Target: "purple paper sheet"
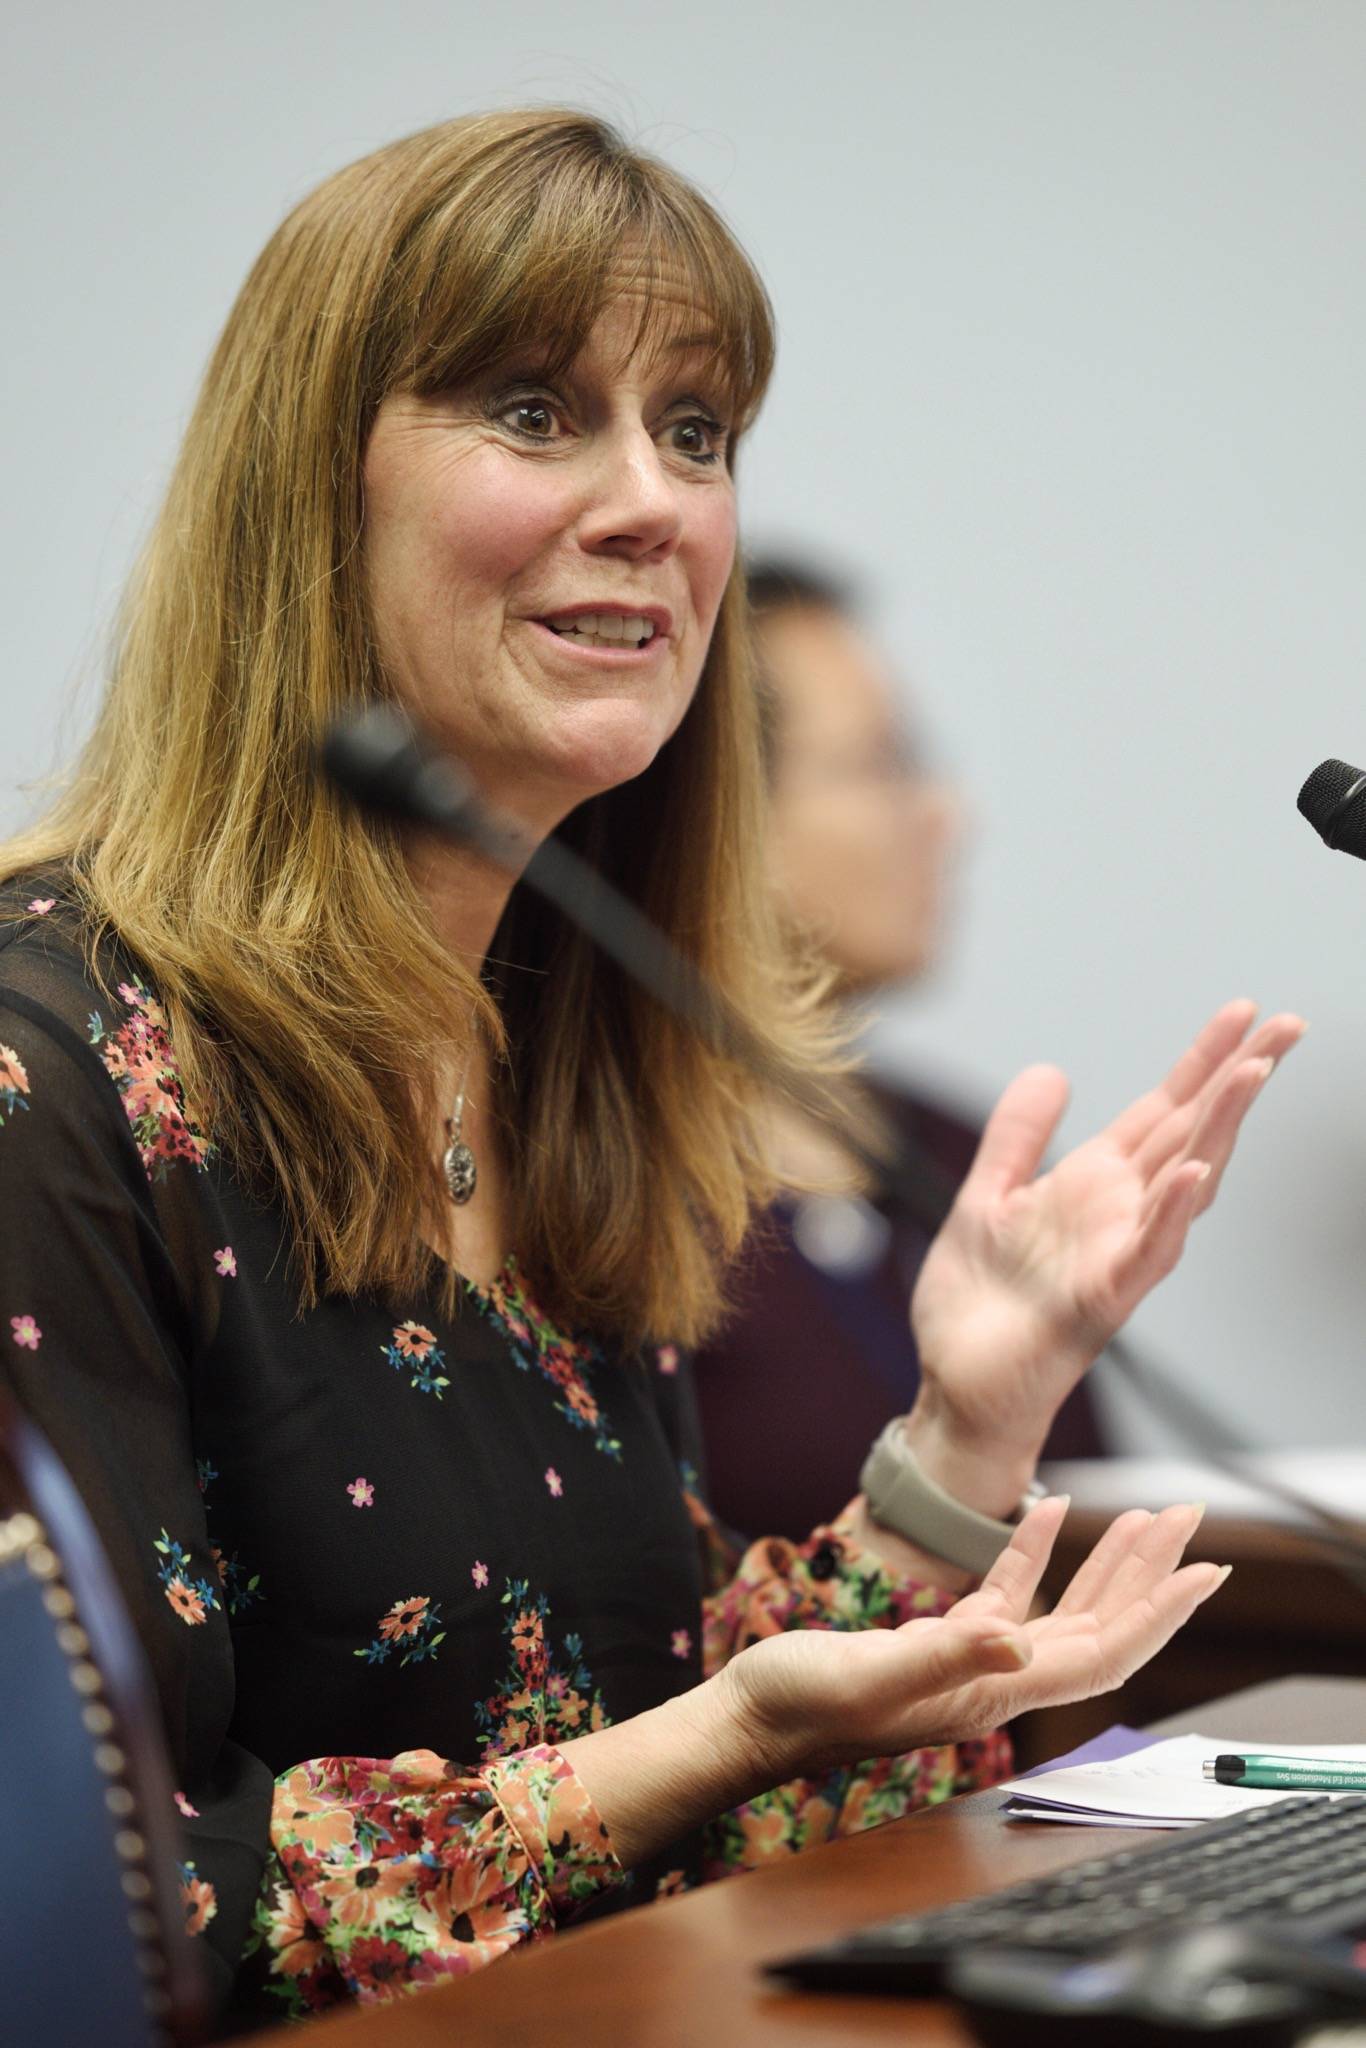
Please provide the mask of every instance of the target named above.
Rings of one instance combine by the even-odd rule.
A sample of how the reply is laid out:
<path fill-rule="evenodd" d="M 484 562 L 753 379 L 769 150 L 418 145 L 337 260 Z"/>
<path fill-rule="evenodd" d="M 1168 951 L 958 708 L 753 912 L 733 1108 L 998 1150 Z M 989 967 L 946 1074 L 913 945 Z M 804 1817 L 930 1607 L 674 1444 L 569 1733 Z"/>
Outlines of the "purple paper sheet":
<path fill-rule="evenodd" d="M 1099 1761 L 1114 1761 L 1144 1748 L 1163 1738 L 1118 1723 L 1101 1734 L 1064 1755 L 1040 1764 L 1017 1776 L 1023 1779 L 1034 1778 L 1065 1767 Z"/>

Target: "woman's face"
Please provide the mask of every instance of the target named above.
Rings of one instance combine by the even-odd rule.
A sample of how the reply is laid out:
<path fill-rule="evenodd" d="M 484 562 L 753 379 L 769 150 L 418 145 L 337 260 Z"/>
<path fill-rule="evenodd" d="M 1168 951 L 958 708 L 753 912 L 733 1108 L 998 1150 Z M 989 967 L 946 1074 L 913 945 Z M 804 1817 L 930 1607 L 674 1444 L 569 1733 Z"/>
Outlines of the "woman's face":
<path fill-rule="evenodd" d="M 608 306 L 570 370 L 552 380 L 533 358 L 515 361 L 438 398 L 392 395 L 380 407 L 365 456 L 365 545 L 370 597 L 381 660 L 405 706 L 467 767 L 484 797 L 536 831 L 550 831 L 574 805 L 643 771 L 679 724 L 697 685 L 735 550 L 735 503 L 727 455 L 727 415 L 703 345 L 658 343 L 632 348 L 639 307 L 626 297 Z"/>

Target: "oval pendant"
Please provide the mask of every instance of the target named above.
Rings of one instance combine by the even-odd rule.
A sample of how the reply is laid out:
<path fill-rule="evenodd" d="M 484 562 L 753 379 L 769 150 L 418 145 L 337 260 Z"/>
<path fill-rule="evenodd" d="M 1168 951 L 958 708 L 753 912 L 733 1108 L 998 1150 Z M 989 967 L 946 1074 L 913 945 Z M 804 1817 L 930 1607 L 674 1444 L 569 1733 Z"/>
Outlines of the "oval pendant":
<path fill-rule="evenodd" d="M 475 1191 L 477 1179 L 477 1169 L 474 1155 L 467 1144 L 454 1139 L 443 1156 L 443 1168 L 451 1199 L 457 1206 L 467 1203 Z"/>

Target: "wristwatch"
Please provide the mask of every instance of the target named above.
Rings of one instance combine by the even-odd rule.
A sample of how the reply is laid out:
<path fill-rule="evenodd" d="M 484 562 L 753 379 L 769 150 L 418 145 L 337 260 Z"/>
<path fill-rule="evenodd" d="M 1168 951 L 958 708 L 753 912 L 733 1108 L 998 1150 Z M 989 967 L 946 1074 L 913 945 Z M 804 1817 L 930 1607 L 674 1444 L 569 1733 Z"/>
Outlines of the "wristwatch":
<path fill-rule="evenodd" d="M 1011 1539 L 1014 1529 L 1027 1510 L 1046 1495 L 1039 1481 L 1032 1481 L 1010 1521 L 1001 1521 L 970 1508 L 948 1494 L 924 1473 L 906 1439 L 902 1415 L 889 1423 L 872 1445 L 861 1471 L 860 1485 L 874 1519 L 924 1550 L 980 1577 L 985 1574 Z"/>

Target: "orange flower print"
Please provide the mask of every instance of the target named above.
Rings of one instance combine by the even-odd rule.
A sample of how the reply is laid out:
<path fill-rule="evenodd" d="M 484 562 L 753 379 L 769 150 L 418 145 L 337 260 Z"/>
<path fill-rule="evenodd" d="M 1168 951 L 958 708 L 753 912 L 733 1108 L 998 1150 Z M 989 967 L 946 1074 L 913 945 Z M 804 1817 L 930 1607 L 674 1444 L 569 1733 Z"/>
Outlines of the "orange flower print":
<path fill-rule="evenodd" d="M 393 1329 L 390 1344 L 379 1347 L 395 1371 L 410 1370 L 411 1384 L 416 1390 L 435 1394 L 440 1401 L 443 1389 L 451 1382 L 440 1370 L 445 1363 L 443 1351 L 434 1332 L 410 1318 Z"/>
<path fill-rule="evenodd" d="M 316 1764 L 301 1764 L 277 1781 L 275 1804 L 277 1819 L 288 1819 L 289 1839 L 314 1855 L 326 1855 L 354 1846 L 356 1839 L 356 1819 L 354 1810 L 336 1796 Z"/>
<path fill-rule="evenodd" d="M 209 1612 L 220 1607 L 219 1593 L 207 1578 L 192 1576 L 190 1552 L 169 1536 L 163 1528 L 153 1546 L 163 1561 L 157 1571 L 168 1603 L 187 1626 L 203 1625 Z M 212 1554 L 216 1569 L 221 1569 L 221 1559 L 215 1549 Z"/>
<path fill-rule="evenodd" d="M 268 1941 L 274 1953 L 270 1972 L 290 1978 L 300 1976 L 312 1970 L 325 1954 L 317 1931 L 309 1920 L 299 1893 L 291 1887 L 280 1886 L 275 1889 L 275 1904 L 264 1909 L 269 1929 Z"/>
<path fill-rule="evenodd" d="M 172 1608 L 188 1626 L 199 1625 L 206 1621 L 205 1603 L 183 1579 L 174 1576 L 168 1583 L 165 1590 L 165 1596 Z"/>
<path fill-rule="evenodd" d="M 23 1315 L 10 1317 L 13 1342 L 21 1347 L 36 1351 L 41 1341 L 43 1332 L 32 1315 Z"/>
<path fill-rule="evenodd" d="M 539 1653 L 543 1645 L 543 1621 L 541 1613 L 535 1609 L 527 1608 L 518 1613 L 511 1622 L 510 1633 L 513 1652 L 519 1663 L 523 1664 Z"/>
<path fill-rule="evenodd" d="M 28 1110 L 28 1103 L 24 1099 L 30 1092 L 27 1073 L 16 1051 L 0 1043 L 0 1127 L 19 1108 Z"/>
<path fill-rule="evenodd" d="M 329 1922 L 355 1928 L 379 1928 L 392 1917 L 395 1905 L 410 1895 L 414 1882 L 412 1865 L 406 1856 L 390 1856 L 341 1871 L 334 1876 L 322 1879 L 316 1886 L 316 1892 L 329 1909 Z"/>
<path fill-rule="evenodd" d="M 394 1344 L 404 1358 L 425 1359 L 436 1345 L 436 1336 L 432 1331 L 410 1319 L 394 1330 Z"/>
<path fill-rule="evenodd" d="M 390 1640 L 417 1634 L 430 1601 L 426 1595 L 396 1602 L 379 1623 L 379 1635 Z"/>
<path fill-rule="evenodd" d="M 585 1664 L 582 1639 L 575 1633 L 563 1637 L 563 1659 L 553 1658 L 545 1635 L 549 1606 L 545 1595 L 532 1596 L 527 1580 L 507 1580 L 500 1602 L 507 1611 L 504 1627 L 512 1651 L 500 1689 L 474 1706 L 475 1721 L 484 1739 L 484 1757 L 490 1759 L 516 1752 L 538 1742 L 553 1743 L 571 1734 L 609 1725 L 608 1717 Z"/>
<path fill-rule="evenodd" d="M 474 1947 L 482 1961 L 490 1961 L 507 1950 L 526 1932 L 526 1912 L 514 1893 L 510 1898 L 507 1876 L 494 1859 L 477 1853 L 444 1857 L 439 1874 L 422 1901 L 423 1912 L 437 1923 L 443 1936 L 463 1946 Z"/>
<path fill-rule="evenodd" d="M 186 1931 L 191 1937 L 201 1934 L 217 1913 L 218 1907 L 215 1889 L 211 1883 L 198 1877 L 194 1862 L 179 1865 L 181 1903 L 184 1909 Z"/>
<path fill-rule="evenodd" d="M 778 1802 L 756 1802 L 754 1806 L 741 1809 L 741 1831 L 746 1853 L 746 1864 L 751 1866 L 780 1854 L 790 1853 L 791 1819 Z"/>
<path fill-rule="evenodd" d="M 409 1596 L 395 1602 L 379 1620 L 374 1641 L 352 1653 L 372 1664 L 385 1662 L 394 1649 L 401 1649 L 400 1667 L 434 1656 L 447 1631 L 437 1628 L 441 1609 L 431 1601 L 430 1596 Z"/>
<path fill-rule="evenodd" d="M 572 1381 L 565 1385 L 566 1399 L 574 1414 L 590 1427 L 595 1426 L 599 1419 L 599 1411 L 597 1402 L 587 1388 L 579 1381 Z"/>

